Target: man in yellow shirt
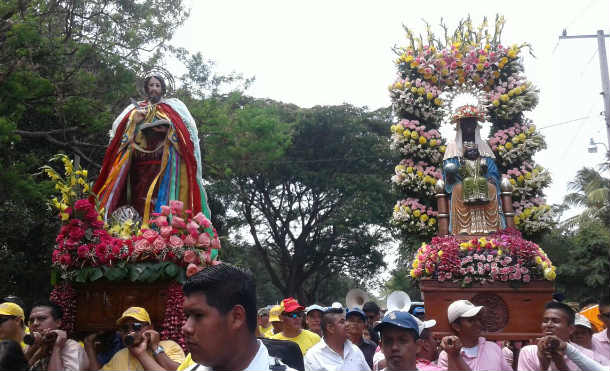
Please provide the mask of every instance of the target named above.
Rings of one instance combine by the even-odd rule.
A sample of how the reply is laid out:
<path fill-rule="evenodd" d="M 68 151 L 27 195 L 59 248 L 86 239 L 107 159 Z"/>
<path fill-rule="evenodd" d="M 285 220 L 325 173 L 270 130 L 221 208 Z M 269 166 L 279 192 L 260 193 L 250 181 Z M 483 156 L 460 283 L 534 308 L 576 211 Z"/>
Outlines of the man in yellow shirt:
<path fill-rule="evenodd" d="M 0 340 L 13 340 L 19 343 L 24 347 L 23 340 L 25 333 L 25 317 L 23 309 L 17 304 L 10 302 L 5 302 L 0 305 Z"/>
<path fill-rule="evenodd" d="M 171 340 L 161 341 L 159 333 L 152 328 L 150 317 L 146 310 L 140 307 L 129 307 L 117 321 L 122 340 L 127 346 L 116 353 L 109 362 L 102 367 L 98 363 L 94 345 L 96 333 L 85 338 L 85 347 L 90 363 L 90 370 L 132 370 L 136 371 L 149 370 L 175 370 L 185 359 L 184 352 L 178 344 Z"/>
<path fill-rule="evenodd" d="M 320 341 L 320 336 L 308 330 L 301 329 L 301 325 L 304 314 L 304 307 L 300 305 L 296 299 L 291 297 L 283 300 L 281 304 L 281 317 L 283 325 L 283 331 L 270 337 L 271 339 L 288 340 L 292 341 L 298 344 L 304 356 L 309 349 Z"/>
<path fill-rule="evenodd" d="M 269 321 L 272 327 L 261 335 L 266 338 L 271 338 L 273 335 L 278 334 L 282 331 L 283 324 L 280 317 L 282 312 L 282 309 L 280 305 L 275 305 L 270 309 L 269 316 Z"/>
<path fill-rule="evenodd" d="M 262 337 L 263 337 L 265 333 L 273 328 L 273 327 L 270 321 L 269 309 L 267 308 L 261 308 L 258 312 L 258 318 L 259 324 L 257 327 L 257 336 Z"/>

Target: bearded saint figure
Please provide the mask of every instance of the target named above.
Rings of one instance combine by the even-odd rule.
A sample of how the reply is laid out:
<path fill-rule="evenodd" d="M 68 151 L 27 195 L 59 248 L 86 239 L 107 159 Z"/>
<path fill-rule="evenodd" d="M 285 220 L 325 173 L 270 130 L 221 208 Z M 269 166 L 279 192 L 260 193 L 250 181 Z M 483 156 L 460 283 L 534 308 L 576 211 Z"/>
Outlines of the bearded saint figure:
<path fill-rule="evenodd" d="M 93 188 L 104 211 L 105 221 L 117 209 L 124 206 L 132 206 L 138 212 L 144 226 L 148 226 L 151 214 L 160 212 L 163 205 L 168 205 L 171 200 L 182 201 L 186 210 L 191 210 L 193 216 L 201 211 L 206 217 L 211 218 L 205 191 L 203 185 L 200 147 L 196 124 L 184 103 L 175 98 L 164 98 L 167 89 L 165 81 L 160 75 L 148 76 L 144 81 L 144 91 L 147 96 L 146 100 L 130 104 L 114 121 L 110 134 L 111 140 L 106 152 L 100 174 Z"/>
<path fill-rule="evenodd" d="M 448 144 L 443 161 L 443 176 L 445 184 L 445 191 L 450 195 L 449 222 L 449 232 L 458 235 L 482 235 L 492 233 L 506 227 L 501 205 L 500 190 L 500 176 L 494 160 L 495 156 L 486 141 L 481 138 L 478 121 L 484 118 L 482 111 L 475 106 L 466 105 L 457 109 L 452 119 L 456 126 L 456 136 L 454 141 Z"/>

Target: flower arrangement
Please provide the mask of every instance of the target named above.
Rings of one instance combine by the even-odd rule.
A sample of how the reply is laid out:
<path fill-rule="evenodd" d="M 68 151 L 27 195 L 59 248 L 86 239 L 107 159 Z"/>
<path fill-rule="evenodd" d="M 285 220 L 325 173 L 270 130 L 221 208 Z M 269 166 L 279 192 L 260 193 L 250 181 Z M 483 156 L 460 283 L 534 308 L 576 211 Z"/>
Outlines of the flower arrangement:
<path fill-rule="evenodd" d="M 426 162 L 420 161 L 416 164 L 410 159 L 403 159 L 400 164 L 395 167 L 395 174 L 391 179 L 394 184 L 405 188 L 412 192 L 431 197 L 434 195 L 434 186 L 438 180 L 442 179 L 442 174 L 440 170 L 433 166 L 429 166 Z"/>
<path fill-rule="evenodd" d="M 513 187 L 513 196 L 518 199 L 528 198 L 540 196 L 542 193 L 542 189 L 548 186 L 551 181 L 550 172 L 539 165 L 534 166 L 528 162 L 523 162 L 521 166 L 522 167 L 509 169 L 506 174 Z"/>
<path fill-rule="evenodd" d="M 413 81 L 406 79 L 399 79 L 392 85 L 389 88 L 393 103 L 393 110 L 400 112 L 407 116 L 425 121 L 437 121 L 441 119 L 443 114 L 442 106 L 443 102 L 439 96 L 441 90 L 433 84 L 418 78 Z"/>
<path fill-rule="evenodd" d="M 550 206 L 546 204 L 542 198 L 534 198 L 526 201 L 514 202 L 515 212 L 514 222 L 516 227 L 528 234 L 533 235 L 546 230 L 554 224 L 554 220 L 552 210 Z"/>
<path fill-rule="evenodd" d="M 536 279 L 554 280 L 556 276 L 555 267 L 541 248 L 536 244 L 522 238 L 520 232 L 514 229 L 508 229 L 486 237 L 477 238 L 462 242 L 456 240 L 454 236 L 440 237 L 434 237 L 429 244 L 423 243 L 415 255 L 412 264 L 410 275 L 413 279 L 432 278 L 441 281 L 460 282 L 464 287 L 474 282 L 518 282 L 526 283 Z"/>
<path fill-rule="evenodd" d="M 404 119 L 396 124 L 391 126 L 391 130 L 392 134 L 391 139 L 391 149 L 397 149 L 402 153 L 412 158 L 430 161 L 434 163 L 438 163 L 442 160 L 443 154 L 446 148 L 444 140 L 436 129 L 428 130 L 416 120 L 408 120 Z"/>
<path fill-rule="evenodd" d="M 508 167 L 521 162 L 530 160 L 537 151 L 547 148 L 543 137 L 535 129 L 534 125 L 527 123 L 524 125 L 516 124 L 508 129 L 498 130 L 489 141 L 490 146 L 496 155 L 499 163 L 503 166 Z"/>
<path fill-rule="evenodd" d="M 64 280 L 80 282 L 92 282 L 104 277 L 112 281 L 128 279 L 132 281 L 152 282 L 158 279 L 175 279 L 182 281 L 185 276 L 185 269 L 190 263 L 201 266 L 218 264 L 219 238 L 209 219 L 201 213 L 193 216 L 190 210 L 183 210 L 183 203 L 179 201 L 171 201 L 169 205 L 161 207 L 161 213 L 153 214 L 155 218 L 150 225 L 140 228 L 139 223 L 130 219 L 110 226 L 103 222 L 102 213 L 89 199 L 89 185 L 86 181 L 86 170 L 75 168 L 73 163 L 66 155 L 57 155 L 51 161 L 62 160 L 65 176 L 61 176 L 49 166 L 43 167 L 44 172 L 56 183 L 55 188 L 61 192 L 61 200 L 54 198 L 51 202 L 51 206 L 57 209 L 62 223 L 52 255 L 52 265 Z"/>
<path fill-rule="evenodd" d="M 417 200 L 413 198 L 407 198 L 409 199 L 399 201 L 395 204 L 391 222 L 405 231 L 405 232 L 415 234 L 420 234 L 424 233 L 429 236 L 436 233 L 437 227 L 436 223 L 437 221 L 438 212 L 433 209 L 422 204 Z"/>

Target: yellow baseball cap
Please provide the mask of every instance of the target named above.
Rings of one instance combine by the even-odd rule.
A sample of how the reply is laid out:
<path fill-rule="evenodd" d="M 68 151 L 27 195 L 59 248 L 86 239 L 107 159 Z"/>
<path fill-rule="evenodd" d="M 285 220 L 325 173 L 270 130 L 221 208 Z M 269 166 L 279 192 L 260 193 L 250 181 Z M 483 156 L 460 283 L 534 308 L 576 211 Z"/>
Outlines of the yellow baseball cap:
<path fill-rule="evenodd" d="M 272 322 L 281 322 L 280 316 L 282 312 L 282 309 L 280 305 L 276 305 L 272 307 L 269 312 L 269 321 Z"/>
<path fill-rule="evenodd" d="M 9 316 L 14 316 L 19 318 L 25 321 L 25 317 L 23 309 L 18 305 L 14 303 L 10 302 L 5 302 L 1 304 L 0 305 L 0 315 Z"/>
<path fill-rule="evenodd" d="M 124 311 L 122 315 L 117 321 L 117 325 L 120 325 L 125 319 L 130 318 L 137 320 L 141 322 L 145 322 L 151 324 L 150 317 L 148 313 L 144 308 L 140 307 L 130 307 Z"/>

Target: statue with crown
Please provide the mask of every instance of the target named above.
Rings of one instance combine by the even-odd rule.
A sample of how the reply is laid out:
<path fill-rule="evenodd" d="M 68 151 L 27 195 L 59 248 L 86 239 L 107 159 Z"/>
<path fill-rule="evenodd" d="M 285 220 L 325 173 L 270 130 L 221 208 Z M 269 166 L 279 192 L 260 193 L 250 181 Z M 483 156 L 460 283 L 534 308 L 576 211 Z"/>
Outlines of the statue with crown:
<path fill-rule="evenodd" d="M 145 72 L 138 82 L 141 100 L 133 100 L 117 117 L 111 125 L 110 138 L 101 169 L 96 181 L 91 183 L 87 170 L 80 167 L 78 162 L 62 154 L 55 156 L 43 170 L 55 184 L 58 194 L 50 203 L 57 211 L 62 223 L 52 256 L 54 289 L 50 297 L 63 306 L 65 313 L 63 325 L 68 332 L 83 332 L 115 329 L 114 322 L 128 306 L 146 307 L 156 328 L 161 329 L 162 339 L 172 339 L 184 346 L 180 327 L 184 324 L 182 285 L 187 276 L 219 262 L 220 239 L 213 226 L 203 183 L 201 154 L 196 122 L 183 102 L 170 96 L 174 90 L 172 76 L 161 67 Z M 63 172 L 58 170 L 57 164 L 63 165 Z"/>
<path fill-rule="evenodd" d="M 534 242 L 553 224 L 550 207 L 544 203 L 543 190 L 550 182 L 550 174 L 533 160 L 534 154 L 545 146 L 544 139 L 525 114 L 537 105 L 538 90 L 524 77 L 521 52 L 529 48 L 527 44 L 504 46 L 500 40 L 505 19 L 497 15 L 494 27 L 489 27 L 486 19 L 475 27 L 469 17 L 461 21 L 452 34 L 443 23 L 444 37 L 437 37 L 427 25 L 427 35 L 418 37 L 406 26 L 408 45 L 397 49 L 397 80 L 389 87 L 394 114 L 399 118 L 392 126 L 391 148 L 404 155 L 392 178 L 393 186 L 406 197 L 396 202 L 391 220 L 407 249 L 417 240 L 423 241 L 412 249 L 412 258 L 408 262 L 410 277 L 418 283 L 425 303 L 426 316 L 438 321 L 434 334 L 441 337 L 450 334 L 446 308 L 455 300 L 464 299 L 485 307 L 483 319 L 489 339 L 529 339 L 539 335 L 544 304 L 551 300 L 555 268 L 540 246 Z M 455 136 L 448 140 L 441 135 L 442 128 L 454 128 Z M 485 139 L 482 133 L 488 129 L 490 135 Z"/>

